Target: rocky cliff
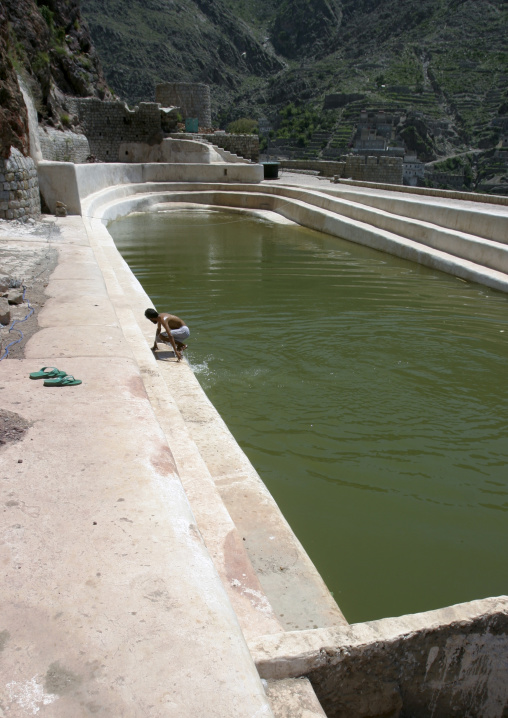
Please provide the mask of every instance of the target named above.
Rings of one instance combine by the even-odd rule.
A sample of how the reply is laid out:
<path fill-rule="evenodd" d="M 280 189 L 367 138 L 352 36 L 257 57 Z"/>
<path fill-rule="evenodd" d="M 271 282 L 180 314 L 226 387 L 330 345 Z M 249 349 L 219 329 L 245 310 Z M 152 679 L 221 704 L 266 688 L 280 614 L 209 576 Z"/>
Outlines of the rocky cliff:
<path fill-rule="evenodd" d="M 27 112 L 17 80 L 16 74 L 9 51 L 10 43 L 6 8 L 0 3 L 0 157 L 5 159 L 9 156 L 11 145 L 26 155 L 28 148 L 28 121 Z"/>
<path fill-rule="evenodd" d="M 343 8 L 340 0 L 315 0 L 311 3 L 307 0 L 283 0 L 277 8 L 270 30 L 272 43 L 276 51 L 287 58 L 297 59 L 303 56 L 317 58 L 329 54 L 330 48 L 337 45 L 340 32 Z"/>
<path fill-rule="evenodd" d="M 40 122 L 56 127 L 71 127 L 75 119 L 68 113 L 65 95 L 111 97 L 86 24 L 81 15 L 78 0 L 21 0 L 2 0 L 0 7 L 0 156 L 7 157 L 12 146 L 27 154 L 29 145 L 26 111 L 16 76 L 21 76 L 28 86 L 35 100 Z"/>

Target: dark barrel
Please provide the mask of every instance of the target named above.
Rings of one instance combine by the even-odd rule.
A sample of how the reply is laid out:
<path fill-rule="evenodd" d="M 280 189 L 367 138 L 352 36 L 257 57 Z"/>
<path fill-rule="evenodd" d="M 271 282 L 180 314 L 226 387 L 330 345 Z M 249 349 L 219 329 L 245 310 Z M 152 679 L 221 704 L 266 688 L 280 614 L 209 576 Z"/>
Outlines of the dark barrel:
<path fill-rule="evenodd" d="M 262 162 L 264 170 L 264 179 L 278 179 L 278 172 L 280 163 L 276 162 Z"/>

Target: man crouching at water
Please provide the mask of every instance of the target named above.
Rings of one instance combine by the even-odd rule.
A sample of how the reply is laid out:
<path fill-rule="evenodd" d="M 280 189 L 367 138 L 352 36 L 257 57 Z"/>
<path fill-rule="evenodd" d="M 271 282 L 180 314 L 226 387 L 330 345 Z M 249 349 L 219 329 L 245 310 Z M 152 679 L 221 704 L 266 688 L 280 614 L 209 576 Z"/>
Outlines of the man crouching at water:
<path fill-rule="evenodd" d="M 155 309 L 150 308 L 145 311 L 145 315 L 152 323 L 157 324 L 156 334 L 152 351 L 158 350 L 157 342 L 170 343 L 172 346 L 178 361 L 182 359 L 182 352 L 188 347 L 184 342 L 190 335 L 190 330 L 185 324 L 183 320 L 176 316 L 165 312 L 159 314 Z"/>

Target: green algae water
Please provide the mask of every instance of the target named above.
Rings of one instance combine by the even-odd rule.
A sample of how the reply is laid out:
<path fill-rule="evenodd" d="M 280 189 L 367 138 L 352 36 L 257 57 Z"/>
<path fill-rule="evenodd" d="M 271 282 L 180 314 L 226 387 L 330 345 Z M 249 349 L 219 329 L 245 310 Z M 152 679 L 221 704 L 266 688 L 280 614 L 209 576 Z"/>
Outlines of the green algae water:
<path fill-rule="evenodd" d="M 177 313 L 192 329 L 187 357 L 204 389 L 268 487 L 350 623 L 420 611 L 508 592 L 508 296 L 409 262 L 293 225 L 284 225 L 224 211 L 182 210 L 153 214 L 135 214 L 109 224 L 118 247 L 158 309 Z"/>

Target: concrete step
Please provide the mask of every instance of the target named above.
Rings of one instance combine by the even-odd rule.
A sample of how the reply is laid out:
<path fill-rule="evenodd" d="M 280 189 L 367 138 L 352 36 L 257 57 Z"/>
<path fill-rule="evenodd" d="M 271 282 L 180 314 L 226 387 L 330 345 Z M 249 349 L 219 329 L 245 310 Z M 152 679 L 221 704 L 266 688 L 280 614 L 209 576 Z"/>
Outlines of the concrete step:
<path fill-rule="evenodd" d="M 178 364 L 171 359 L 172 351 L 157 351 L 155 366 L 148 351 L 151 342 L 141 335 L 148 329 L 151 336 L 153 331 L 144 317 L 142 307 L 150 306 L 150 299 L 144 292 L 130 270 L 117 251 L 111 238 L 104 235 L 101 247 L 95 249 L 102 271 L 108 278 L 122 327 L 131 344 L 133 353 L 140 368 L 145 388 L 158 420 L 170 443 L 180 478 L 200 530 L 245 636 L 262 634 L 263 626 L 271 633 L 281 627 L 253 569 L 243 541 L 223 502 L 205 463 L 171 392 L 175 384 L 175 367 L 181 381 L 185 379 L 193 385 L 197 384 L 192 372 L 185 363 Z M 124 310 L 130 306 L 130 313 Z"/>
<path fill-rule="evenodd" d="M 30 427 L 23 441 L 2 447 L 3 479 L 0 483 L 0 497 L 3 510 L 0 603 L 2 607 L 2 689 L 2 714 L 17 716 L 36 715 L 80 717 L 95 714 L 132 718 L 153 715 L 218 718 L 273 715 L 232 606 L 201 535 L 178 476 L 174 456 L 144 388 L 148 386 L 168 409 L 156 364 L 108 258 L 117 254 L 95 220 L 94 228 L 80 217 L 57 218 L 54 238 L 43 237 L 46 247 L 57 250 L 60 261 L 47 286 L 47 302 L 38 315 L 39 329 L 25 345 L 25 359 L 3 361 L 2 409 L 22 413 Z M 83 381 L 79 386 L 56 389 L 28 380 L 30 370 L 57 364 Z M 22 235 L 15 242 L 31 251 L 32 242 Z M 147 296 L 136 293 L 145 306 Z"/>
<path fill-rule="evenodd" d="M 506 207 L 485 202 L 467 201 L 467 193 L 461 193 L 461 200 L 448 199 L 421 194 L 413 194 L 401 192 L 394 186 L 393 190 L 372 188 L 367 191 L 345 183 L 340 185 L 340 189 L 326 189 L 326 193 L 339 197 L 402 217 L 419 221 L 428 222 L 439 227 L 506 245 L 508 241 Z"/>
<path fill-rule="evenodd" d="M 367 199 L 365 194 L 347 192 L 347 198 L 323 200 L 322 193 L 307 192 L 305 201 L 338 213 L 353 220 L 368 224 L 402 237 L 449 254 L 504 273 L 508 273 L 508 237 L 503 237 L 505 243 L 455 229 L 439 226 L 439 224 L 398 214 L 408 208 L 409 200 L 405 202 L 384 197 L 382 206 L 389 207 L 392 211 L 383 210 L 378 207 L 367 206 Z M 477 219 L 478 231 L 488 231 L 486 224 L 488 219 L 492 220 L 492 213 L 482 214 Z M 434 207 L 428 216 L 445 214 Z M 457 210 L 456 219 L 461 214 Z M 474 212 L 470 210 L 469 219 Z M 446 214 L 452 211 L 448 208 Z M 506 218 L 503 223 L 506 228 Z"/>
<path fill-rule="evenodd" d="M 233 153 L 210 142 L 209 143 L 218 153 L 225 161 L 240 164 L 238 163 L 246 164 L 251 163 L 251 160 L 243 157 L 239 155 Z"/>
<path fill-rule="evenodd" d="M 326 718 L 326 715 L 317 698 L 313 688 L 310 682 L 307 678 L 291 678 L 280 680 L 268 680 L 266 692 L 274 718 Z"/>

